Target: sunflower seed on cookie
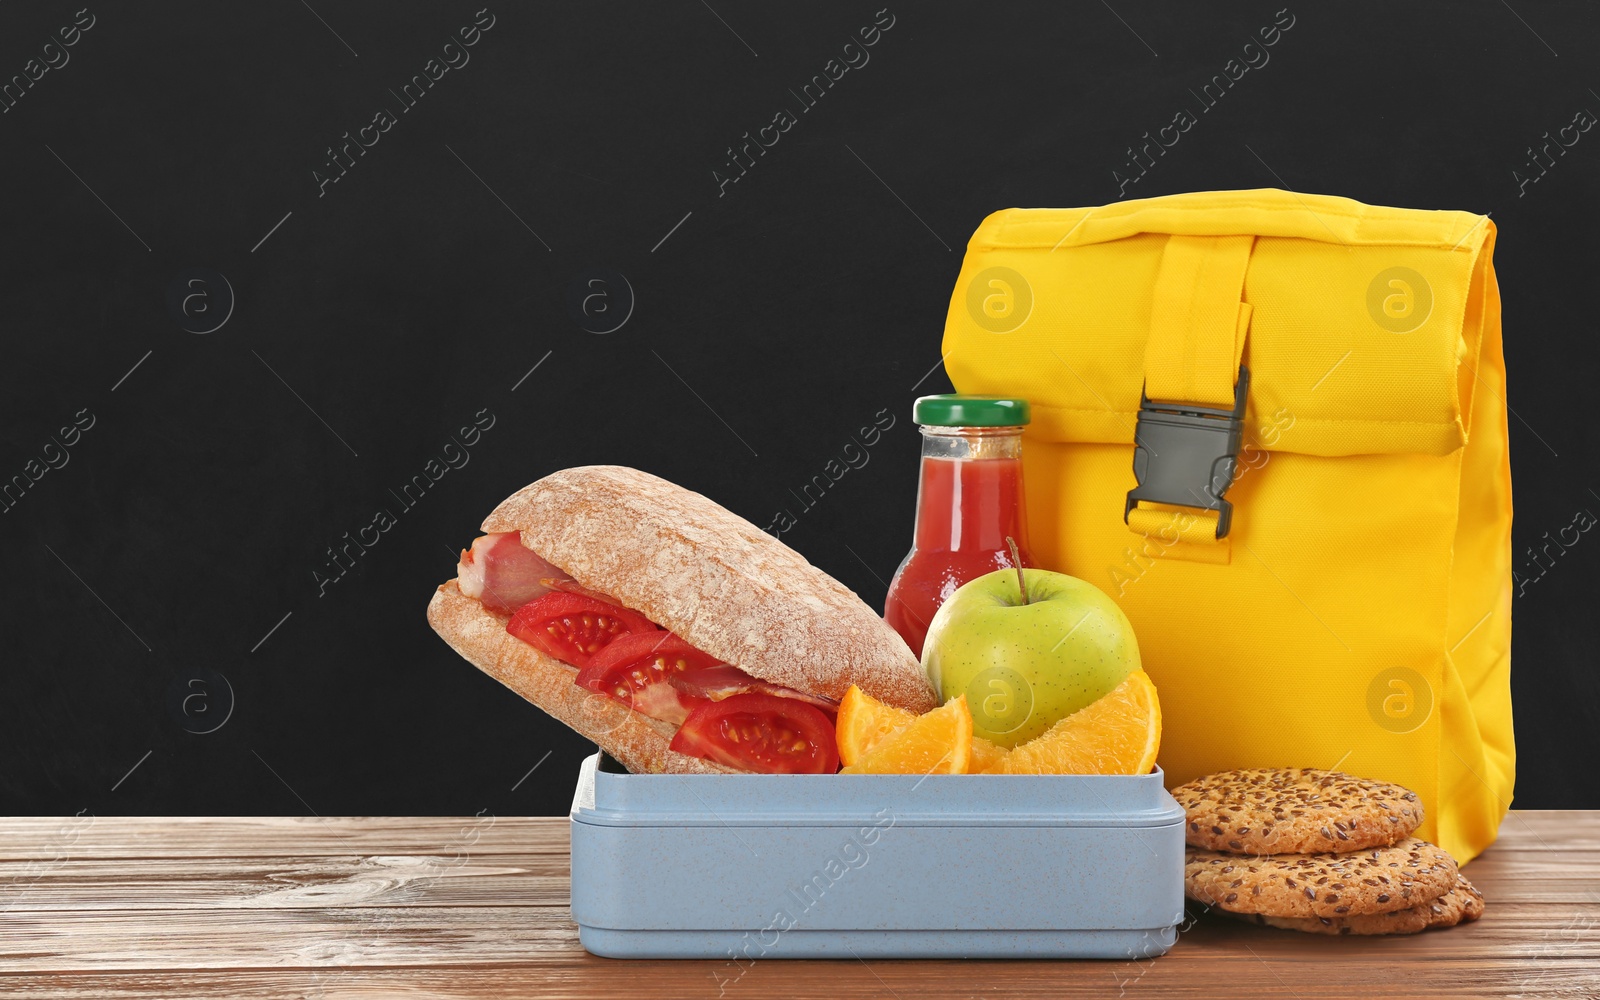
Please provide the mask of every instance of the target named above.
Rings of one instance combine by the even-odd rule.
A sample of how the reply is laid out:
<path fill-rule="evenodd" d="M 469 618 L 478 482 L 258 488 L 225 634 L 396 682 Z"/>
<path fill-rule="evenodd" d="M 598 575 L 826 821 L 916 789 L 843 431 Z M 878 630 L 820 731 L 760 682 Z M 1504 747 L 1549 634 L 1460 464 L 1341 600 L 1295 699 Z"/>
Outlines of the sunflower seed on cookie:
<path fill-rule="evenodd" d="M 1186 811 L 1186 840 L 1191 846 L 1251 855 L 1312 852 L 1350 852 L 1395 844 L 1408 838 L 1424 820 L 1424 809 L 1416 793 L 1395 784 L 1352 776 L 1342 772 L 1297 768 L 1231 770 L 1208 775 L 1172 789 L 1171 794 Z"/>
<path fill-rule="evenodd" d="M 1250 857 L 1190 847 L 1186 853 L 1185 893 L 1191 899 L 1237 913 L 1258 913 L 1273 917 L 1339 917 L 1390 912 L 1429 903 L 1456 887 L 1458 866 L 1448 853 L 1426 841 L 1410 838 L 1398 844 L 1356 852 L 1300 853 Z"/>
<path fill-rule="evenodd" d="M 1276 917 L 1263 914 L 1231 913 L 1234 917 L 1281 929 L 1325 935 L 1353 935 L 1358 936 L 1410 934 L 1433 928 L 1443 928 L 1474 921 L 1482 915 L 1485 905 L 1482 895 L 1464 876 L 1457 875 L 1457 886 L 1435 900 L 1405 909 L 1383 913 L 1336 917 Z"/>

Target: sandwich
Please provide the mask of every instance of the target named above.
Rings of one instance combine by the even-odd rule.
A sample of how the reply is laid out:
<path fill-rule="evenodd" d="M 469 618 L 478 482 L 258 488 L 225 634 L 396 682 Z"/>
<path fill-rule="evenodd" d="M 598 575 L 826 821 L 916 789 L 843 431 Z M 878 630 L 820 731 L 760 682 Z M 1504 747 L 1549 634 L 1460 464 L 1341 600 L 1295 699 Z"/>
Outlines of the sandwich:
<path fill-rule="evenodd" d="M 553 473 L 506 498 L 482 524 L 483 535 L 462 552 L 456 578 L 439 586 L 428 605 L 428 621 L 446 642 L 472 664 L 594 742 L 633 773 L 832 773 L 839 768 L 834 727 L 839 702 L 852 684 L 879 700 L 917 714 L 936 707 L 935 695 L 907 644 L 855 594 L 774 537 L 703 496 L 636 469 L 591 465 Z"/>

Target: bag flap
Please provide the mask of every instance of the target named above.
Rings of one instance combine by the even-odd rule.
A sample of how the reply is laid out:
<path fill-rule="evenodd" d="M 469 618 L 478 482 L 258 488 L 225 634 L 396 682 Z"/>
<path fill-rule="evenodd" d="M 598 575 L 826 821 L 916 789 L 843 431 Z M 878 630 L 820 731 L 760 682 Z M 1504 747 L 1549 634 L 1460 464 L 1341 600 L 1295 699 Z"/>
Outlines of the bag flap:
<path fill-rule="evenodd" d="M 1140 400 L 1157 278 L 1170 237 L 1253 236 L 1241 297 L 1248 324 L 1242 359 L 1251 372 L 1245 441 L 1259 448 L 1327 456 L 1409 452 L 1444 455 L 1464 445 L 1483 326 L 1499 317 L 1485 309 L 1495 228 L 1485 215 L 1369 206 L 1349 199 L 1265 189 L 1185 194 L 1081 209 L 1008 209 L 986 218 L 972 238 L 950 304 L 943 347 L 945 367 L 958 391 L 1025 396 L 1033 403 L 1031 435 L 1046 440 L 1132 444 Z"/>

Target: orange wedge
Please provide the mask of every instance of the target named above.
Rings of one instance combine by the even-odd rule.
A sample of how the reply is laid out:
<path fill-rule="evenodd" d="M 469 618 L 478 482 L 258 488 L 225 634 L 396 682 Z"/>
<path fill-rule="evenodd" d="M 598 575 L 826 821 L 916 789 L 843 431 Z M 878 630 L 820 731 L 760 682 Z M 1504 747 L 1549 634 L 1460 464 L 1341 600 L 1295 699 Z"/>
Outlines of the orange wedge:
<path fill-rule="evenodd" d="M 878 745 L 916 720 L 915 714 L 878 701 L 852 685 L 841 702 L 837 722 L 837 744 L 841 762 L 847 766 L 852 765 Z M 994 765 L 1007 752 L 1004 748 L 976 734 L 972 739 L 969 768 L 971 773 L 978 773 Z"/>
<path fill-rule="evenodd" d="M 1154 684 L 1142 670 L 1135 670 L 1115 689 L 1079 711 L 1059 721 L 1045 733 L 1003 754 L 998 760 L 984 769 L 985 773 L 1026 774 L 1110 774 L 1135 775 L 1148 773 L 1156 762 L 1162 727 L 1158 696 Z"/>
<path fill-rule="evenodd" d="M 969 768 L 969 773 L 977 774 L 985 772 L 996 766 L 1008 753 L 1007 749 L 980 736 L 975 735 L 972 740 Z"/>
<path fill-rule="evenodd" d="M 864 693 L 859 687 L 851 685 L 841 702 L 837 717 L 836 734 L 837 746 L 841 762 L 845 765 L 853 765 L 874 747 L 913 722 L 917 717 L 911 712 L 885 704 Z"/>
<path fill-rule="evenodd" d="M 964 694 L 948 702 L 941 707 L 914 719 L 901 729 L 874 745 L 840 773 L 849 774 L 959 774 L 968 773 L 972 747 L 972 719 Z"/>

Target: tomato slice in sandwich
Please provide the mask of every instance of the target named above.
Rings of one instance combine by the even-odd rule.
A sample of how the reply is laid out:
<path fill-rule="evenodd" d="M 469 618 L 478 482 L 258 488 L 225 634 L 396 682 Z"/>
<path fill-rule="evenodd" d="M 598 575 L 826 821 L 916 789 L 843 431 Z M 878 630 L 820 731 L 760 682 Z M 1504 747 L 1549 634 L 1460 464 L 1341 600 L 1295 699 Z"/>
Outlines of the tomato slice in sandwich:
<path fill-rule="evenodd" d="M 581 687 L 604 694 L 648 716 L 675 724 L 683 723 L 692 710 L 710 700 L 691 692 L 681 691 L 670 682 L 674 676 L 714 667 L 720 662 L 669 631 L 637 632 L 619 637 L 594 656 L 574 681 Z"/>
<path fill-rule="evenodd" d="M 537 598 L 520 607 L 506 626 L 509 633 L 561 661 L 580 668 L 587 666 L 591 658 L 620 636 L 645 632 L 659 633 L 655 625 L 643 616 L 595 597 L 556 591 Z"/>
<path fill-rule="evenodd" d="M 681 725 L 670 744 L 672 750 L 749 771 L 764 773 L 835 773 L 839 764 L 834 727 L 820 709 L 797 700 L 761 693 L 745 693 L 697 707 Z"/>

